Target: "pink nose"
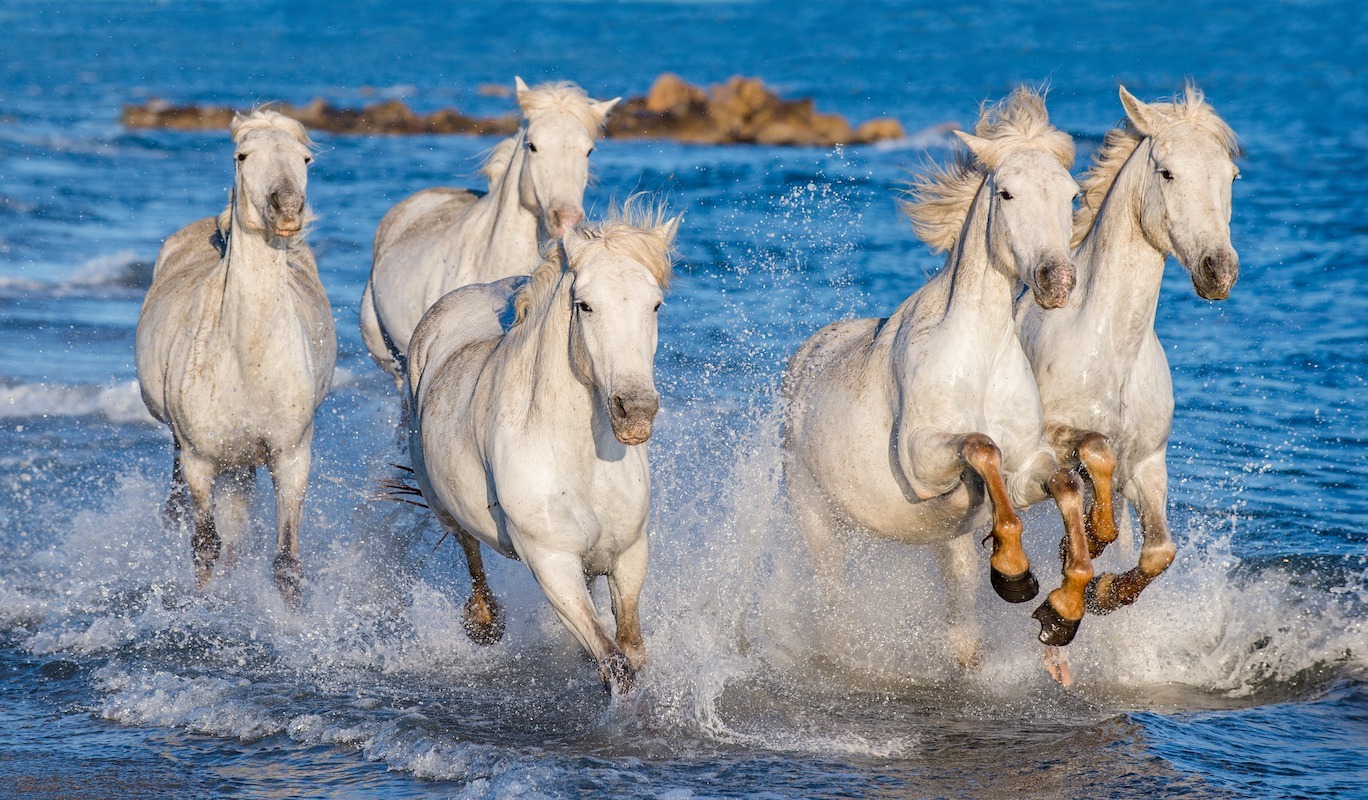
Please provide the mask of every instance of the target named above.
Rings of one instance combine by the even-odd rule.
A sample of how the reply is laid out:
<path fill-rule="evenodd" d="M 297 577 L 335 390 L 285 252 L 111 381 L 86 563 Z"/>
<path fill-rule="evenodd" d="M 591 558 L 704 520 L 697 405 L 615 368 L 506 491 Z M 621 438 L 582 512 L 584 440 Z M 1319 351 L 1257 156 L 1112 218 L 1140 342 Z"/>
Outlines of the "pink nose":
<path fill-rule="evenodd" d="M 553 233 L 560 235 L 573 228 L 583 219 L 583 212 L 577 209 L 565 208 L 552 209 L 552 217 L 553 225 L 556 229 Z"/>

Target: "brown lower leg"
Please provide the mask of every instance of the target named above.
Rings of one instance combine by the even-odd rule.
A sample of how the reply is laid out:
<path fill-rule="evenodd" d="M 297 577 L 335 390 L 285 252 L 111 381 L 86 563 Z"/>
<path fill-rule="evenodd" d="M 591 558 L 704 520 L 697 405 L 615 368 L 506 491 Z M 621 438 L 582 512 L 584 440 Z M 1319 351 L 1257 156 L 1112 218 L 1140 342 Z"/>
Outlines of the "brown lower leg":
<path fill-rule="evenodd" d="M 198 587 L 203 588 L 211 578 L 213 565 L 218 558 L 221 546 L 221 540 L 216 530 L 212 509 L 197 509 L 195 517 L 195 530 L 192 536 L 192 545 L 197 575 Z"/>
<path fill-rule="evenodd" d="M 1093 488 L 1093 498 L 1086 521 L 1086 530 L 1090 557 L 1096 558 L 1102 553 L 1106 546 L 1114 541 L 1118 534 L 1114 512 L 1114 487 L 1113 478 L 1116 465 L 1116 457 L 1106 437 L 1096 432 L 1090 432 L 1084 435 L 1077 448 L 1078 460 L 1085 469 Z"/>
<path fill-rule="evenodd" d="M 463 607 L 463 625 L 469 637 L 478 644 L 490 645 L 502 638 L 503 624 L 501 610 L 488 584 L 483 565 L 479 540 L 462 530 L 457 532 L 457 538 L 463 549 L 472 585 L 471 596 Z"/>
<path fill-rule="evenodd" d="M 972 433 L 965 436 L 961 443 L 960 452 L 964 462 L 980 476 L 992 505 L 993 525 L 990 536 L 993 541 L 990 565 L 1002 575 L 1012 577 L 1024 575 L 1030 571 L 1029 560 L 1021 545 L 1022 524 L 1009 499 L 1001 469 L 1001 456 L 998 446 L 987 436 L 980 433 Z"/>
<path fill-rule="evenodd" d="M 1050 593 L 1047 600 L 1059 616 L 1070 621 L 1077 621 L 1083 617 L 1085 608 L 1085 592 L 1094 574 L 1083 517 L 1082 488 L 1081 481 L 1075 473 L 1061 466 L 1046 483 L 1046 487 L 1059 508 L 1065 525 L 1065 536 L 1061 543 L 1061 554 L 1063 558 L 1061 586 Z"/>
<path fill-rule="evenodd" d="M 1099 577 L 1090 587 L 1088 594 L 1088 609 L 1094 613 L 1105 614 L 1134 603 L 1146 587 L 1163 573 L 1171 563 L 1175 555 L 1173 545 L 1169 542 L 1167 547 L 1159 547 L 1143 550 L 1139 566 L 1119 575 L 1107 573 Z"/>

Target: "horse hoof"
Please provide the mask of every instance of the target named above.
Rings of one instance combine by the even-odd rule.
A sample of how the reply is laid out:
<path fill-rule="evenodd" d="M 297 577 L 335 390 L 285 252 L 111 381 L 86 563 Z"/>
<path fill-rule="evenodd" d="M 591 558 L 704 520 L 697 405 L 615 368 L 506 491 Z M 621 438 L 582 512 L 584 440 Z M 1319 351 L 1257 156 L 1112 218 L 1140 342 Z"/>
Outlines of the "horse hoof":
<path fill-rule="evenodd" d="M 599 674 L 605 689 L 611 695 L 615 696 L 630 692 L 635 687 L 636 672 L 627 656 L 621 652 L 612 652 L 599 662 Z"/>
<path fill-rule="evenodd" d="M 285 556 L 280 556 L 275 559 L 273 566 L 274 577 L 278 588 L 283 598 L 292 609 L 298 610 L 300 603 L 300 589 L 302 581 L 302 568 L 298 559 Z"/>
<path fill-rule="evenodd" d="M 1019 575 L 1010 577 L 1004 575 L 995 569 L 990 568 L 990 581 L 993 588 L 999 596 L 1007 602 L 1016 603 L 1028 602 L 1037 596 L 1039 589 L 1038 582 L 1029 570 Z"/>
<path fill-rule="evenodd" d="M 1041 631 L 1039 635 L 1039 641 L 1048 646 L 1060 647 L 1068 645 L 1074 638 L 1082 620 L 1069 620 L 1059 615 L 1047 600 L 1038 607 L 1032 615 L 1041 625 Z"/>
<path fill-rule="evenodd" d="M 472 641 L 481 646 L 490 646 L 499 642 L 504 634 L 505 628 L 503 616 L 497 605 L 478 604 L 473 597 L 463 605 L 462 625 L 467 635 Z"/>

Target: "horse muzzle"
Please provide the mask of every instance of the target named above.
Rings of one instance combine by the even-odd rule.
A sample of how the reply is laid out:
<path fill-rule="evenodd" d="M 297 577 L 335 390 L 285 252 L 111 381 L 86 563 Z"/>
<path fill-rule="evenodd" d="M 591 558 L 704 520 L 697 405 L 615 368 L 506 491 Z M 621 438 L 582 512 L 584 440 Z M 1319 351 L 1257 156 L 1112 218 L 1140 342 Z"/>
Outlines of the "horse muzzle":
<path fill-rule="evenodd" d="M 1233 250 L 1223 249 L 1203 255 L 1196 266 L 1190 270 L 1194 287 L 1198 295 L 1204 299 L 1213 301 L 1227 299 L 1233 286 L 1238 279 L 1239 269 L 1238 257 Z"/>
<path fill-rule="evenodd" d="M 1035 284 L 1032 288 L 1034 297 L 1038 305 L 1046 309 L 1062 308 L 1067 302 L 1076 282 L 1075 266 L 1067 259 L 1053 259 L 1043 262 L 1035 271 Z"/>
<path fill-rule="evenodd" d="M 608 402 L 609 420 L 616 439 L 624 445 L 633 446 L 646 442 L 652 434 L 653 422 L 659 407 L 659 394 L 653 390 L 634 393 L 614 393 Z"/>
<path fill-rule="evenodd" d="M 282 189 L 271 193 L 268 197 L 268 225 L 272 233 L 277 237 L 288 238 L 297 235 L 303 228 L 305 217 L 305 198 L 303 194 L 293 189 Z"/>
<path fill-rule="evenodd" d="M 568 231 L 572 229 L 583 219 L 584 215 L 581 209 L 563 206 L 550 209 L 547 228 L 553 237 L 563 236 Z"/>

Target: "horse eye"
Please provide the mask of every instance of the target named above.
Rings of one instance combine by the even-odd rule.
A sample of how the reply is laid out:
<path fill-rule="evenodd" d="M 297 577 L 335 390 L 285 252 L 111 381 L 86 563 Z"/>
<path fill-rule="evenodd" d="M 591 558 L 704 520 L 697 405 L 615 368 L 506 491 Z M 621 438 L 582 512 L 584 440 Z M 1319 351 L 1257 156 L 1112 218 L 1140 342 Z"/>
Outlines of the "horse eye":
<path fill-rule="evenodd" d="M 527 146 L 530 152 L 537 152 L 537 148 L 535 144 L 529 141 L 527 144 Z"/>
<path fill-rule="evenodd" d="M 596 148 L 591 146 L 591 147 L 588 152 L 587 155 L 592 155 L 595 151 Z"/>
<path fill-rule="evenodd" d="M 247 157 L 247 153 L 243 152 L 237 154 L 237 160 L 240 162 L 245 161 Z"/>
<path fill-rule="evenodd" d="M 1164 180 L 1168 181 L 1172 181 L 1174 177 L 1172 172 L 1166 168 L 1160 168 L 1159 173 Z"/>
<path fill-rule="evenodd" d="M 1002 200 L 1012 200 L 1013 196 L 1007 189 L 1001 189 L 998 194 Z"/>
<path fill-rule="evenodd" d="M 307 165 L 311 164 L 314 159 L 310 156 L 306 156 L 304 159 L 304 163 Z"/>
<path fill-rule="evenodd" d="M 587 302 L 581 300 L 576 302 L 575 305 L 580 312 L 584 313 L 592 313 L 593 309 Z"/>
<path fill-rule="evenodd" d="M 653 310 L 653 312 L 658 312 L 661 307 L 663 303 L 662 302 L 658 302 L 654 305 Z"/>
<path fill-rule="evenodd" d="M 1242 173 L 1238 170 L 1236 170 L 1233 177 L 1233 180 L 1238 180 L 1242 179 Z"/>

